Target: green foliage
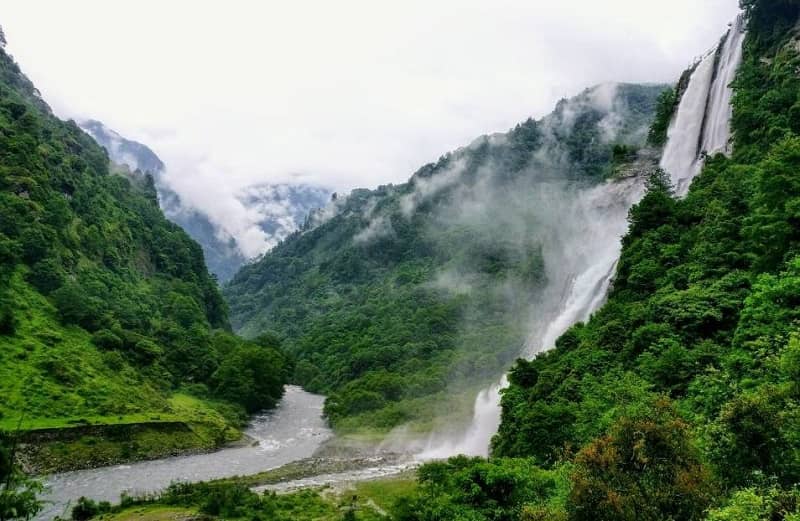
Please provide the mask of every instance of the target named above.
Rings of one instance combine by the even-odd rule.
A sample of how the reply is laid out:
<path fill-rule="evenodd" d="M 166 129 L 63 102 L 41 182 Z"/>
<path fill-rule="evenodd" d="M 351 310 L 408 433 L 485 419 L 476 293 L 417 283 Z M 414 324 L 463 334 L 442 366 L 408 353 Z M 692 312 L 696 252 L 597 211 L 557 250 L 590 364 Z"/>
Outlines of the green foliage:
<path fill-rule="evenodd" d="M 575 452 L 576 473 L 570 501 L 570 516 L 580 520 L 582 504 L 587 519 L 701 519 L 703 508 L 717 502 L 708 519 L 792 519 L 797 509 L 791 487 L 800 480 L 800 412 L 798 408 L 800 305 L 800 191 L 797 173 L 800 169 L 800 128 L 794 115 L 800 100 L 799 56 L 793 31 L 800 9 L 797 1 L 745 1 L 749 17 L 743 61 L 734 84 L 734 157 L 710 157 L 684 199 L 675 199 L 662 173 L 652 177 L 646 197 L 630 211 L 630 225 L 608 301 L 589 321 L 568 330 L 552 351 L 516 365 L 502 399 L 503 421 L 492 446 L 496 456 L 533 457 L 538 464 L 550 466 Z M 680 415 L 646 412 L 655 395 L 669 395 Z M 662 134 L 669 99 L 665 93 L 652 136 Z M 636 375 L 624 385 L 622 375 Z"/>
<path fill-rule="evenodd" d="M 679 418 L 669 403 L 662 399 L 655 403 L 653 407 L 638 417 L 621 417 L 611 428 L 608 434 L 589 443 L 576 456 L 571 490 L 567 507 L 570 520 L 612 521 L 637 520 L 686 520 L 699 519 L 711 500 L 710 474 L 699 461 L 698 453 L 691 445 L 688 425 Z"/>
<path fill-rule="evenodd" d="M 541 470 L 532 465 L 531 460 L 513 459 L 486 459 L 458 456 L 443 462 L 428 463 L 418 470 L 419 487 L 414 493 L 400 499 L 393 510 L 394 519 L 401 521 L 430 521 L 448 519 L 507 521 L 523 518 L 535 519 L 536 512 L 558 512 L 547 502 L 555 493 L 558 483 L 556 473 Z"/>
<path fill-rule="evenodd" d="M 659 147 L 666 144 L 668 128 L 679 100 L 678 99 L 676 89 L 670 88 L 663 91 L 658 99 L 654 121 L 650 128 L 648 136 L 648 144 Z"/>
<path fill-rule="evenodd" d="M 0 431 L 0 521 L 8 521 L 16 519 L 29 519 L 36 515 L 42 508 L 42 503 L 38 498 L 39 493 L 43 490 L 41 483 L 25 476 L 18 467 L 15 460 L 15 440 L 10 436 Z"/>
<path fill-rule="evenodd" d="M 262 409 L 274 407 L 283 393 L 283 386 L 288 377 L 289 365 L 284 355 L 278 350 L 257 345 L 244 345 L 227 354 L 212 376 L 212 383 L 215 395 L 233 402 L 242 404 L 249 413 Z"/>
<path fill-rule="evenodd" d="M 153 504 L 159 507 L 186 507 L 213 519 L 249 519 L 257 521 L 339 521 L 343 519 L 353 519 L 359 521 L 376 521 L 384 517 L 371 508 L 364 508 L 364 504 L 356 504 L 357 497 L 351 497 L 352 501 L 341 505 L 315 491 L 305 490 L 289 494 L 277 494 L 273 492 L 257 493 L 244 484 L 233 481 L 213 483 L 175 483 L 158 496 L 143 499 L 129 498 L 124 502 L 120 519 L 124 519 L 125 508 L 132 506 Z M 137 517 L 134 509 L 132 517 Z"/>
<path fill-rule="evenodd" d="M 800 458 L 797 433 L 800 426 L 800 411 L 792 396 L 788 396 L 781 389 L 764 386 L 753 392 L 739 394 L 724 405 L 717 419 L 709 428 L 709 458 L 717 465 L 718 473 L 725 483 L 731 486 L 753 484 L 763 474 L 770 476 L 783 485 L 792 485 L 800 481 Z"/>
<path fill-rule="evenodd" d="M 71 511 L 71 519 L 74 521 L 86 521 L 101 514 L 111 511 L 111 503 L 104 501 L 97 502 L 82 496 L 80 497 Z"/>
<path fill-rule="evenodd" d="M 770 521 L 774 520 L 797 521 L 800 517 L 797 506 L 800 502 L 800 495 L 796 490 L 785 491 L 772 487 L 767 488 L 750 488 L 739 490 L 733 494 L 724 506 L 710 510 L 705 520 L 710 521 Z"/>

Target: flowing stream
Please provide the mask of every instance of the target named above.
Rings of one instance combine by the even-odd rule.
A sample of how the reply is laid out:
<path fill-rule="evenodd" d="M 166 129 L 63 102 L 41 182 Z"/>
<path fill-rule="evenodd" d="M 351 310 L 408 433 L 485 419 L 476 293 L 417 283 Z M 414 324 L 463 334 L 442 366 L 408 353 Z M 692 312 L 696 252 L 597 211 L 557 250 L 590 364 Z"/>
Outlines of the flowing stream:
<path fill-rule="evenodd" d="M 36 519 L 51 519 L 57 515 L 68 517 L 70 505 L 80 496 L 113 502 L 118 502 L 122 493 L 138 494 L 159 491 L 176 481 L 200 481 L 262 472 L 298 460 L 310 457 L 332 434 L 322 416 L 323 396 L 311 394 L 296 386 L 287 386 L 284 397 L 274 410 L 254 417 L 245 432 L 254 441 L 250 446 L 224 449 L 216 452 L 168 458 L 150 461 L 56 474 L 44 478 L 48 491 L 43 499 L 48 503 Z"/>
<path fill-rule="evenodd" d="M 621 248 L 620 240 L 626 231 L 628 210 L 644 195 L 645 179 L 639 177 L 613 181 L 579 192 L 576 197 L 577 204 L 564 210 L 566 235 L 559 251 L 551 252 L 547 263 L 556 267 L 555 273 L 548 273 L 548 286 L 536 310 L 542 319 L 534 324 L 522 355 L 530 360 L 538 353 L 553 348 L 558 337 L 574 324 L 588 319 L 603 303 L 615 271 Z M 730 153 L 731 83 L 741 60 L 744 35 L 743 18 L 740 14 L 720 43 L 702 57 L 692 74 L 668 129 L 668 138 L 659 166 L 670 176 L 678 196 L 685 195 L 693 178 L 700 172 L 706 154 Z M 475 399 L 473 419 L 462 433 L 433 433 L 418 456 L 422 460 L 442 458 L 457 454 L 484 456 L 488 454 L 492 437 L 497 431 L 501 418 L 501 390 L 508 386 L 508 378 L 504 374 L 499 382 L 481 391 Z"/>

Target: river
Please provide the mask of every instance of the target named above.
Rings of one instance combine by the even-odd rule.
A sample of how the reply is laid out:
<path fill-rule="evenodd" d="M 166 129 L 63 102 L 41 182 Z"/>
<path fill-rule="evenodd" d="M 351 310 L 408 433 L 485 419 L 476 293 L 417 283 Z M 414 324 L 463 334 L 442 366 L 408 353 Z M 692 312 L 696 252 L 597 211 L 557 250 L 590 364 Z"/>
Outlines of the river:
<path fill-rule="evenodd" d="M 36 519 L 51 519 L 56 516 L 68 517 L 71 506 L 81 495 L 96 500 L 118 502 L 122 493 L 137 494 L 160 491 L 175 481 L 202 481 L 240 475 L 254 474 L 312 456 L 322 444 L 333 436 L 321 414 L 325 397 L 309 393 L 296 386 L 287 386 L 284 397 L 274 410 L 254 416 L 244 432 L 254 440 L 251 446 L 224 449 L 210 453 L 173 457 L 150 461 L 56 474 L 43 478 L 47 489 L 43 498 L 47 503 Z"/>

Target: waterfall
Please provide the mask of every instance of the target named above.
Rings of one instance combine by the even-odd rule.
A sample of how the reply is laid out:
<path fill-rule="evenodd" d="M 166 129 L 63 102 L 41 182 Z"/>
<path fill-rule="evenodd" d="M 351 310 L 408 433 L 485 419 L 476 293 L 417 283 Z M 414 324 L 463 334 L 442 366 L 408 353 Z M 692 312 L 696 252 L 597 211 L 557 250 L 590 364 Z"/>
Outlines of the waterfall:
<path fill-rule="evenodd" d="M 720 152 L 730 154 L 730 121 L 732 110 L 730 102 L 732 94 L 730 86 L 742 57 L 742 46 L 744 38 L 744 19 L 739 15 L 721 44 L 705 55 L 693 73 L 668 130 L 667 141 L 660 165 L 670 176 L 678 195 L 685 195 L 691 181 L 702 168 L 704 156 Z"/>
<path fill-rule="evenodd" d="M 521 355 L 529 359 L 543 351 L 553 348 L 558 337 L 574 324 L 588 319 L 603 303 L 615 272 L 621 248 L 620 240 L 627 229 L 627 212 L 644 194 L 644 178 L 636 177 L 606 183 L 578 192 L 574 205 L 563 211 L 569 232 L 545 263 L 553 273 L 548 273 L 548 284 L 538 305 L 537 311 L 543 319 L 532 325 L 531 333 Z M 720 44 L 704 55 L 692 74 L 668 129 L 667 142 L 659 165 L 670 175 L 678 195 L 685 195 L 692 180 L 700 172 L 705 154 L 729 153 L 732 82 L 741 59 L 744 36 L 743 18 L 740 14 Z M 479 392 L 475 400 L 473 418 L 465 430 L 458 435 L 434 433 L 418 456 L 421 460 L 442 458 L 457 454 L 488 456 L 491 438 L 497 431 L 501 418 L 501 391 L 509 384 L 505 374 L 498 382 Z"/>

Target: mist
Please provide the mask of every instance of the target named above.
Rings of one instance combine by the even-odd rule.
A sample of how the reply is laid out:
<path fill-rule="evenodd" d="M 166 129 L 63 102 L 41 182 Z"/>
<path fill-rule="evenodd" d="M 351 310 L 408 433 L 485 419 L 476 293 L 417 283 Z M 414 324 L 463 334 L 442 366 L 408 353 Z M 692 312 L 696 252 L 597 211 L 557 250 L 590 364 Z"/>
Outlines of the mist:
<path fill-rule="evenodd" d="M 253 220 L 236 200 L 241 191 L 258 184 L 297 183 L 322 186 L 338 191 L 405 181 L 411 171 L 482 134 L 505 130 L 528 118 L 546 115 L 557 100 L 604 81 L 672 82 L 693 58 L 710 48 L 737 11 L 737 0 L 690 1 L 570 0 L 559 2 L 405 2 L 393 5 L 351 0 L 340 2 L 157 2 L 153 0 L 114 5 L 96 0 L 69 2 L 7 0 L 0 18 L 12 52 L 60 117 L 97 118 L 126 136 L 151 146 L 169 167 L 168 181 L 186 204 L 207 214 L 245 246 L 245 253 L 261 251 L 268 246 L 243 223 Z"/>

